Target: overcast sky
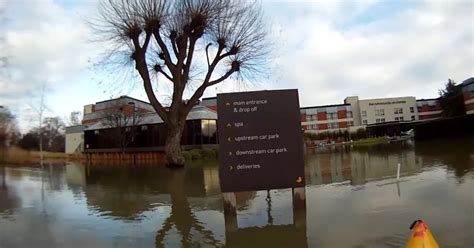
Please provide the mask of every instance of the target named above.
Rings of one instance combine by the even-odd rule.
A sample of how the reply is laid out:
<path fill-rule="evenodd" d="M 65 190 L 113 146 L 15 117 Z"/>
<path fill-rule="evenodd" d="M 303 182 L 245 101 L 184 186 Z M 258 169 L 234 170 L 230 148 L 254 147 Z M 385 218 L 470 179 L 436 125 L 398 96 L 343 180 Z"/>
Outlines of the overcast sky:
<path fill-rule="evenodd" d="M 268 75 L 249 85 L 243 86 L 231 80 L 207 91 L 204 96 L 213 96 L 217 93 L 242 90 L 295 88 L 299 90 L 301 106 L 305 106 L 342 103 L 344 98 L 351 95 L 358 95 L 362 98 L 375 98 L 401 96 L 415 96 L 419 98 L 438 97 L 438 91 L 450 77 L 458 83 L 474 75 L 474 34 L 473 4 L 472 0 L 446 1 L 438 0 L 418 1 L 372 0 L 334 1 L 330 0 L 312 1 L 267 1 L 263 2 L 266 20 L 269 25 L 274 46 Z M 0 0 L 0 57 L 5 59 L 0 60 L 0 65 L 9 65 L 0 74 L 0 104 L 10 107 L 18 117 L 22 132 L 35 125 L 32 109 L 38 105 L 39 92 L 46 84 L 47 116 L 66 116 L 73 110 L 82 110 L 83 105 L 126 94 L 147 101 L 143 88 L 135 81 L 117 80 L 117 74 L 96 66 L 106 48 L 102 43 L 94 42 L 94 37 L 88 22 L 97 16 L 97 0 Z M 160 98 L 166 96 L 162 86 L 157 94 Z"/>

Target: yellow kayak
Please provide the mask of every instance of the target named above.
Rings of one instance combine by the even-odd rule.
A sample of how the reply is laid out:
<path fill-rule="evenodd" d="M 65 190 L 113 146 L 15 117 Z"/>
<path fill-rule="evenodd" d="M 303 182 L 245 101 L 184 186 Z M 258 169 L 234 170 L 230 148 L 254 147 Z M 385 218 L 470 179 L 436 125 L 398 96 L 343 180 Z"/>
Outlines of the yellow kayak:
<path fill-rule="evenodd" d="M 439 247 L 427 225 L 421 220 L 417 220 L 409 227 L 412 231 L 411 237 L 406 247 L 409 248 L 439 248 Z"/>

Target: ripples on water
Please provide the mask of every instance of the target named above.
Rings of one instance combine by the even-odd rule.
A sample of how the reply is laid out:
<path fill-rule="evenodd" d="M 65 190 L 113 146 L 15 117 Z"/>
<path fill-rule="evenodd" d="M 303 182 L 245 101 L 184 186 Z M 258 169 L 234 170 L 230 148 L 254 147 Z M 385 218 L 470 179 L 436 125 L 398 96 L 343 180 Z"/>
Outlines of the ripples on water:
<path fill-rule="evenodd" d="M 292 189 L 236 193 L 237 206 L 236 229 L 224 214 L 222 196 L 220 192 L 217 163 L 210 161 L 191 164 L 184 170 L 172 170 L 148 166 L 89 166 L 73 163 L 24 167 L 0 167 L 0 247 L 169 247 L 192 246 L 263 247 L 403 247 L 410 234 L 408 227 L 414 219 L 426 219 L 440 246 L 474 247 L 474 144 L 472 139 L 423 143 L 408 142 L 360 148 L 340 147 L 308 151 L 306 158 L 306 208 L 293 210 Z M 402 164 L 401 181 L 396 181 L 397 162 Z"/>

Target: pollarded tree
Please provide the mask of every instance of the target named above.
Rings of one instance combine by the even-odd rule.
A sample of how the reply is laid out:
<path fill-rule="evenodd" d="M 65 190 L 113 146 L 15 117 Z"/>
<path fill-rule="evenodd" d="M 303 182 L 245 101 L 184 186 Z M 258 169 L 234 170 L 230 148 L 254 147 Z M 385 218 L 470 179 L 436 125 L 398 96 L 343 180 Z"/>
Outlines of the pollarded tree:
<path fill-rule="evenodd" d="M 127 51 L 143 83 L 146 94 L 151 104 L 167 126 L 166 151 L 167 165 L 172 166 L 184 166 L 184 161 L 180 143 L 187 115 L 198 102 L 207 88 L 220 83 L 234 75 L 240 77 L 254 75 L 265 61 L 269 49 L 260 6 L 254 2 L 233 0 L 179 0 L 175 1 L 155 0 L 102 0 L 100 7 L 101 19 L 96 29 L 109 40 L 115 42 L 117 46 L 113 51 L 120 52 Z M 158 78 L 169 81 L 172 89 L 170 106 L 165 106 L 158 99 L 155 93 Z M 185 101 L 185 90 L 191 92 L 189 100 Z M 199 63 L 200 59 L 207 62 Z M 195 82 L 191 87 L 191 81 Z"/>

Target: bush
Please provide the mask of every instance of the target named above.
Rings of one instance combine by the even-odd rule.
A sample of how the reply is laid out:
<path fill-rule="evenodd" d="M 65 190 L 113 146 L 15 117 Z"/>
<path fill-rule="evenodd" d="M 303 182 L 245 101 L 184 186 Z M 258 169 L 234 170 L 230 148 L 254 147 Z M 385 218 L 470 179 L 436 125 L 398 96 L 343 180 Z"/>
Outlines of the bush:
<path fill-rule="evenodd" d="M 192 160 L 192 156 L 190 152 L 188 151 L 183 151 L 183 157 L 186 158 L 184 159 L 188 161 Z"/>
<path fill-rule="evenodd" d="M 216 150 L 212 149 L 202 149 L 201 151 L 200 149 L 201 157 L 204 159 L 213 159 L 217 158 L 217 155 Z"/>
<path fill-rule="evenodd" d="M 191 155 L 192 160 L 197 160 L 202 158 L 201 154 L 200 149 L 191 149 L 193 150 L 189 151 Z"/>

